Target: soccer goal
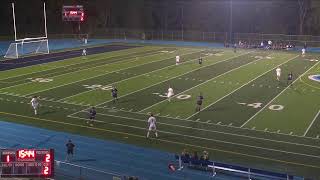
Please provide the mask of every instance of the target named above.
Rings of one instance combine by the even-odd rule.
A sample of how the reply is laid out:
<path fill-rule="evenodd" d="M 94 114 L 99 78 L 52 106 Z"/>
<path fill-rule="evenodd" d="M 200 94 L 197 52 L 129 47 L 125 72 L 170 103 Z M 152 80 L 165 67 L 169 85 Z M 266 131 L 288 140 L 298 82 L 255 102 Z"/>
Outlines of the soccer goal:
<path fill-rule="evenodd" d="M 4 57 L 7 58 L 18 58 L 25 55 L 40 54 L 49 54 L 49 48 L 48 39 L 30 40 L 27 38 L 25 39 L 20 40 L 22 41 L 11 43 Z"/>
<path fill-rule="evenodd" d="M 46 17 L 46 13 L 45 2 L 43 7 L 44 21 L 44 26 L 45 36 L 40 37 L 28 38 L 17 39 L 16 22 L 15 13 L 15 9 L 14 3 L 12 3 L 13 21 L 15 41 L 9 45 L 8 49 L 5 54 L 4 58 L 18 58 L 25 55 L 38 54 L 49 54 L 49 45 L 47 35 Z"/>

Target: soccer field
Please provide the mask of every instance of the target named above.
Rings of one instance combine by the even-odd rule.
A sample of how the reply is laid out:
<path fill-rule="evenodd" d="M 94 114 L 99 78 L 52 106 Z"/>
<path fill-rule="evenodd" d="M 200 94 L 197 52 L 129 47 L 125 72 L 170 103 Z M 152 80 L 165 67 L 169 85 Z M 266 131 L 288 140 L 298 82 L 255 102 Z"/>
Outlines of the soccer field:
<path fill-rule="evenodd" d="M 185 148 L 191 151 L 209 151 L 211 159 L 231 163 L 309 177 L 320 178 L 320 82 L 308 78 L 312 75 L 320 75 L 319 55 L 310 53 L 303 57 L 296 52 L 253 50 L 255 49 L 239 50 L 235 53 L 230 49 L 211 49 L 171 46 L 142 46 L 128 49 L 96 54 L 10 70 L 0 72 L 0 92 L 1 116 L 7 120 L 52 129 L 118 141 L 175 152 L 179 152 Z M 146 140 L 147 117 L 151 111 L 158 120 L 159 139 Z M 88 109 L 93 106 L 97 108 L 97 116 L 94 126 L 88 126 L 85 122 L 88 118 Z M 40 97 L 39 115 L 35 116 L 30 105 L 30 100 L 35 95 Z M 201 112 L 195 113 L 196 99 L 201 92 L 204 98 Z M 111 88 L 114 84 L 118 88 L 119 99 L 115 104 L 112 100 Z M 175 94 L 169 103 L 165 94 L 170 85 L 174 90 Z M 277 82 L 275 70 L 279 66 L 282 70 L 281 80 Z M 287 75 L 292 72 L 294 78 L 291 85 L 287 83 Z M 179 54 L 182 63 L 175 66 L 175 58 Z M 201 55 L 204 64 L 198 65 L 198 59 Z"/>

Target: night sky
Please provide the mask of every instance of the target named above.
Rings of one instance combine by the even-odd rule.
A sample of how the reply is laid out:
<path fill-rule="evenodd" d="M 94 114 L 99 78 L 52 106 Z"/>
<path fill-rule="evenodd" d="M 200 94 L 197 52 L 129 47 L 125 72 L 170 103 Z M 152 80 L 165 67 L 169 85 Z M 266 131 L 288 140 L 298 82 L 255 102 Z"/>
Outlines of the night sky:
<path fill-rule="evenodd" d="M 47 5 L 48 33 L 73 33 L 75 24 L 71 23 L 63 22 L 61 16 L 62 6 L 79 4 L 84 6 L 86 13 L 86 17 L 85 21 L 82 25 L 83 29 L 86 33 L 92 33 L 108 28 L 121 28 L 151 30 L 176 30 L 197 31 L 205 31 L 226 32 L 230 31 L 230 24 L 232 21 L 232 32 L 260 33 L 293 34 L 301 33 L 300 25 L 299 6 L 298 0 L 233 0 L 232 9 L 232 18 L 230 18 L 231 10 L 230 0 L 181 0 L 179 1 L 171 0 L 69 0 L 46 0 Z M 25 34 L 29 33 L 34 34 L 41 33 L 43 22 L 41 0 L 15 0 L 16 7 L 17 29 L 20 34 Z M 300 0 L 311 3 L 306 5 L 307 12 L 303 22 L 302 34 L 320 35 L 320 15 L 319 1 L 315 0 Z M 13 31 L 13 25 L 11 7 L 11 1 L 5 0 L 0 0 L 0 24 L 1 28 L 0 35 L 12 35 Z"/>

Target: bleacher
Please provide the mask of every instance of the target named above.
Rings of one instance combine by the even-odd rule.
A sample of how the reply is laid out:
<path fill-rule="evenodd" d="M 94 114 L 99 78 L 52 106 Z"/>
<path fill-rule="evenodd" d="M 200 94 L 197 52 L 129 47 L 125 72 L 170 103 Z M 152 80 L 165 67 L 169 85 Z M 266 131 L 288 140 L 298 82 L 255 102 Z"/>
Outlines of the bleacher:
<path fill-rule="evenodd" d="M 196 159 L 189 156 L 177 155 L 175 155 L 175 159 L 177 160 L 178 166 L 178 170 L 183 170 L 184 168 L 185 167 L 194 169 L 199 170 L 206 171 L 211 174 L 209 175 L 215 177 L 218 173 L 223 174 L 227 174 L 231 176 L 235 176 L 241 178 L 249 179 L 249 180 L 253 179 L 266 180 L 301 180 L 305 179 L 302 177 L 298 177 L 284 173 L 272 172 L 254 168 L 246 167 L 224 163 L 208 160 L 200 159 Z"/>

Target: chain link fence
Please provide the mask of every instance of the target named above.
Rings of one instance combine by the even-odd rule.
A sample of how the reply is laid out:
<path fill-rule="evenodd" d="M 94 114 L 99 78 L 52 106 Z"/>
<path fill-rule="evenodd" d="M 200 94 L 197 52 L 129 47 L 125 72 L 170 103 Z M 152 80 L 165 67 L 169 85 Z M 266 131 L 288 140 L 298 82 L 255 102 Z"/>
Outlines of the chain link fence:
<path fill-rule="evenodd" d="M 310 47 L 320 47 L 320 36 L 304 35 L 297 35 L 275 34 L 251 33 L 234 33 L 230 34 L 229 32 L 215 32 L 193 31 L 183 31 L 155 30 L 150 30 L 128 29 L 120 29 L 102 29 L 98 30 L 93 33 L 90 33 L 90 38 L 97 38 L 118 39 L 122 39 L 126 40 L 128 39 L 151 40 L 159 40 L 182 41 L 201 41 L 206 42 L 229 43 L 237 43 L 240 41 L 245 42 L 249 44 L 259 44 L 263 41 L 267 41 L 270 40 L 275 43 L 290 44 L 297 46 L 302 46 L 306 43 Z"/>

